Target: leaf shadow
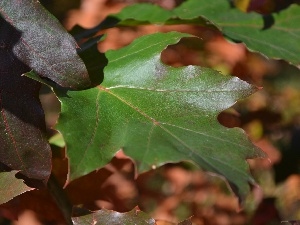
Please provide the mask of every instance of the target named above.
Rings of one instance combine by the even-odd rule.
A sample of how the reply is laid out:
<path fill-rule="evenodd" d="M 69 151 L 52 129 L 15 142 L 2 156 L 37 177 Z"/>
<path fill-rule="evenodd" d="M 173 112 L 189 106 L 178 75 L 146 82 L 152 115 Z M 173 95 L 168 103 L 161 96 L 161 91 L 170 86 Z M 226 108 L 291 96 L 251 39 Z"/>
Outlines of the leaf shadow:
<path fill-rule="evenodd" d="M 264 24 L 262 30 L 266 30 L 271 28 L 275 23 L 275 20 L 273 15 L 269 14 L 270 15 L 262 15 L 263 22 Z"/>
<path fill-rule="evenodd" d="M 78 54 L 85 64 L 88 71 L 89 77 L 91 81 L 91 87 L 97 86 L 103 82 L 104 78 L 104 72 L 103 74 L 104 67 L 109 63 L 104 53 L 100 52 L 97 47 L 98 42 L 100 41 L 103 36 L 102 34 L 96 34 L 105 29 L 113 27 L 119 22 L 119 19 L 112 17 L 107 17 L 106 19 L 94 27 L 89 29 L 84 28 L 78 25 L 74 26 L 72 30 L 68 32 L 75 38 L 75 39 L 79 47 L 77 51 Z"/>
<path fill-rule="evenodd" d="M 36 127 L 41 128 L 43 117 L 43 112 L 38 96 L 40 85 L 40 83 L 21 75 L 31 70 L 30 68 L 20 60 L 16 56 L 13 51 L 14 45 L 21 40 L 22 33 L 16 29 L 0 16 L 0 30 L 6 32 L 0 32 L 0 94 L 1 98 L 0 105 L 1 109 L 8 111 L 19 119 Z M 37 116 L 34 119 L 32 115 Z"/>

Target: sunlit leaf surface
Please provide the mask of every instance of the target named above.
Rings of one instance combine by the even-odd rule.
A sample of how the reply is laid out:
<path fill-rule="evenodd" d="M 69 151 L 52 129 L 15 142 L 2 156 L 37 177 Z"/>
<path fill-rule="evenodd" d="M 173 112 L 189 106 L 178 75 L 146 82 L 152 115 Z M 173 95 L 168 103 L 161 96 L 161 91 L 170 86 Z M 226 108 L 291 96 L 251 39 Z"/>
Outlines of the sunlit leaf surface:
<path fill-rule="evenodd" d="M 42 76 L 48 78 L 65 87 L 69 87 L 77 89 L 89 87 L 90 83 L 87 71 L 84 64 L 76 52 L 76 43 L 70 34 L 68 34 L 56 18 L 55 18 L 42 7 L 38 1 L 32 0 L 13 0 L 9 1 L 0 1 L 0 15 L 12 26 L 18 31 L 15 35 L 18 42 L 13 43 L 13 46 L 6 44 L 8 48 L 12 48 L 13 54 L 21 61 Z M 9 37 L 10 33 L 4 32 L 7 26 L 1 25 L 1 35 Z"/>
<path fill-rule="evenodd" d="M 105 165 L 119 149 L 123 148 L 124 152 L 136 161 L 139 172 L 143 172 L 169 162 L 176 162 L 184 160 L 192 161 L 203 169 L 225 176 L 233 189 L 240 197 L 244 197 L 249 189 L 248 183 L 255 183 L 248 172 L 248 166 L 245 159 L 263 155 L 250 142 L 242 130 L 238 128 L 230 129 L 224 127 L 219 124 L 216 118 L 219 112 L 233 105 L 238 99 L 246 97 L 254 92 L 256 88 L 245 82 L 235 77 L 225 76 L 211 69 L 193 66 L 174 68 L 163 64 L 160 59 L 160 52 L 169 45 L 177 43 L 182 37 L 186 37 L 190 35 L 173 32 L 165 34 L 159 33 L 136 39 L 131 45 L 116 51 L 107 52 L 109 63 L 105 70 L 104 82 L 95 88 L 83 91 L 72 91 L 64 92 L 55 90 L 62 103 L 62 111 L 57 128 L 63 135 L 67 146 L 67 153 L 70 160 L 70 178 L 74 179 Z"/>

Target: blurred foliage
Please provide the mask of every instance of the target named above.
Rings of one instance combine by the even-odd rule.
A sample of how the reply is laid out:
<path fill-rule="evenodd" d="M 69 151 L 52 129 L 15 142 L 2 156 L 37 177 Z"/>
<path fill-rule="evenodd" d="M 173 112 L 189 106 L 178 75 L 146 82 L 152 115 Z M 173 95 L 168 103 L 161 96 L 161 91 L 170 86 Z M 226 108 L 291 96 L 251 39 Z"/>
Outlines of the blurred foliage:
<path fill-rule="evenodd" d="M 300 1 L 298 0 L 233 0 L 235 6 L 241 10 L 245 12 L 249 12 L 254 11 L 265 15 L 268 14 L 275 12 L 278 12 L 290 6 L 291 4 L 296 3 L 300 3 Z"/>
<path fill-rule="evenodd" d="M 79 8 L 81 1 L 82 0 L 40 0 L 40 3 L 50 12 L 57 18 L 60 20 L 63 20 L 66 15 L 66 11 L 67 12 L 72 9 L 76 9 Z"/>
<path fill-rule="evenodd" d="M 93 210 L 103 208 L 116 210 L 123 212 L 131 210 L 135 205 L 139 205 L 142 210 L 150 213 L 153 218 L 178 222 L 191 216 L 194 224 L 201 225 L 211 225 L 248 224 L 254 225 L 279 224 L 283 220 L 300 220 L 300 125 L 300 73 L 298 68 L 283 61 L 269 61 L 259 55 L 246 51 L 243 46 L 230 43 L 218 34 L 212 31 L 195 29 L 195 27 L 177 27 L 181 31 L 189 30 L 204 38 L 202 42 L 182 40 L 179 44 L 168 47 L 162 54 L 162 60 L 169 65 L 178 66 L 193 64 L 210 67 L 232 74 L 263 88 L 257 93 L 220 114 L 219 122 L 228 127 L 240 126 L 246 130 L 252 140 L 268 153 L 270 160 L 262 160 L 250 161 L 251 171 L 260 184 L 260 188 L 254 187 L 246 202 L 243 211 L 237 212 L 237 202 L 221 178 L 209 176 L 195 168 L 192 164 L 185 162 L 177 164 L 169 164 L 141 175 L 135 180 L 135 168 L 132 162 L 122 154 L 117 155 L 107 167 L 71 183 L 66 190 L 71 201 L 82 208 Z M 50 199 L 49 193 L 44 190 L 25 193 L 10 204 L 0 208 L 0 214 L 5 216 L 5 207 L 14 209 L 18 215 L 29 209 L 35 212 L 37 217 L 42 221 L 53 224 L 62 224 L 63 220 L 58 208 Z M 140 30 L 120 28 L 109 32 L 106 42 L 99 44 L 100 49 L 114 49 L 126 45 L 137 36 L 158 30 L 152 27 L 144 27 Z M 248 0 L 235 0 L 235 4 L 243 11 L 254 11 L 266 14 L 283 9 L 292 3 L 299 3 L 297 0 L 282 1 L 278 0 L 252 1 Z M 79 9 L 80 0 L 42 0 L 41 2 L 56 16 L 61 20 L 69 15 L 65 12 L 71 9 Z M 64 154 L 64 149 L 52 145 L 53 157 L 53 172 L 63 186 L 67 175 L 67 160 Z M 42 93 L 41 98 L 46 114 L 49 130 L 49 137 L 54 133 L 50 129 L 55 123 L 59 109 L 59 104 L 53 95 L 48 93 Z M 115 7 L 119 4 L 136 2 L 135 1 L 106 1 L 107 7 Z M 0 224 L 5 225 L 10 224 L 9 220 L 1 219 Z M 38 213 L 45 209 L 49 213 L 43 217 Z M 97 181 L 93 186 L 89 185 L 89 180 Z M 173 5 L 178 5 L 182 1 L 177 1 Z M 163 1 L 147 1 L 157 3 Z M 16 225 L 22 223 L 12 222 Z M 166 32 L 170 28 L 164 28 Z M 49 202 L 48 206 L 43 204 Z"/>

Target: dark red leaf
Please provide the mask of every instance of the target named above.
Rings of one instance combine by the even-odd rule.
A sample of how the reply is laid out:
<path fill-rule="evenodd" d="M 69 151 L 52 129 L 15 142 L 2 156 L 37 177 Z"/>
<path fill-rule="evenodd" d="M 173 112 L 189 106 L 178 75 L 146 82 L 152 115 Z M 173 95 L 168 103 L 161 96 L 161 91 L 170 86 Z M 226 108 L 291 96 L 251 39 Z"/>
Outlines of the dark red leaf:
<path fill-rule="evenodd" d="M 40 5 L 39 1 L 31 0 L 11 0 L 9 1 L 0 1 L 0 13 L 5 20 L 19 31 L 20 36 L 14 44 L 13 52 L 17 58 L 27 65 L 41 76 L 48 78 L 62 86 L 77 89 L 89 88 L 90 82 L 87 70 L 83 62 L 77 54 L 76 50 L 77 44 L 70 34 L 68 34 L 58 21 Z M 29 68 L 24 72 L 30 72 Z"/>
<path fill-rule="evenodd" d="M 252 219 L 251 224 L 256 225 L 260 225 L 271 224 L 273 223 L 278 224 L 281 220 L 280 216 L 275 204 L 275 198 L 265 198 L 259 205 L 256 210 L 254 214 Z"/>
<path fill-rule="evenodd" d="M 39 98 L 40 83 L 21 75 L 31 69 L 18 59 L 12 50 L 20 40 L 22 34 L 1 17 L 0 18 L 0 108 L 0 162 L 4 164 L 11 169 L 18 170 L 27 177 L 39 180 L 47 181 L 51 170 L 51 154 L 49 145 L 45 135 L 46 126 L 45 128 L 44 113 Z"/>

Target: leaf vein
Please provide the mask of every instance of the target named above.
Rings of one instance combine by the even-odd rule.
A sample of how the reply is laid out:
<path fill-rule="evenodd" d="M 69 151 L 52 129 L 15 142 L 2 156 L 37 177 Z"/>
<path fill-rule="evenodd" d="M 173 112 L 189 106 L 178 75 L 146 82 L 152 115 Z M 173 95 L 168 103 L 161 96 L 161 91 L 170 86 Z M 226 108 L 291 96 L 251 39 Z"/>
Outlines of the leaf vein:
<path fill-rule="evenodd" d="M 2 92 L 0 89 L 0 101 L 1 115 L 3 119 L 4 124 L 14 147 L 14 149 L 16 153 L 18 158 L 22 165 L 22 169 L 23 169 L 25 173 L 28 173 L 25 165 L 22 159 L 22 158 L 19 153 L 17 143 L 13 135 L 6 117 L 5 112 L 2 105 Z"/>
<path fill-rule="evenodd" d="M 80 161 L 79 161 L 74 170 L 75 171 L 77 171 L 84 160 L 84 159 L 86 156 L 90 146 L 92 145 L 97 133 L 97 131 L 99 124 L 100 120 L 99 115 L 100 108 L 99 101 L 100 95 L 100 91 L 99 91 L 96 98 L 96 113 L 95 124 L 94 128 L 90 137 L 90 139 L 85 148 L 83 152 L 83 154 Z"/>

